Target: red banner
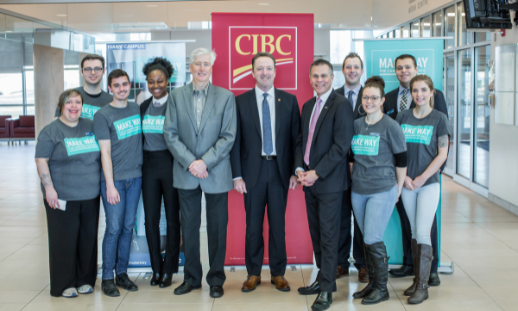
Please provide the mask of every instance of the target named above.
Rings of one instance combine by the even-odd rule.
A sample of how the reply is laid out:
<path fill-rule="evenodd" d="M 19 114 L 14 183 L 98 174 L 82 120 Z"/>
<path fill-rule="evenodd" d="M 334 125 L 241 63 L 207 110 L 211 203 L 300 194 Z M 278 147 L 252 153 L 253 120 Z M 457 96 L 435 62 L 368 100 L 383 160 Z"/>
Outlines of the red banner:
<path fill-rule="evenodd" d="M 214 13 L 212 14 L 212 47 L 218 56 L 213 68 L 212 78 L 215 85 L 231 90 L 236 96 L 253 88 L 256 82 L 252 76 L 252 58 L 256 53 L 264 51 L 272 53 L 276 60 L 276 75 L 274 87 L 294 94 L 297 98 L 301 109 L 304 102 L 313 96 L 313 91 L 309 83 L 309 67 L 314 59 L 314 21 L 313 14 Z M 286 218 L 286 240 L 288 264 L 313 263 L 313 251 L 309 231 L 303 191 L 301 186 L 294 191 L 289 190 Z M 227 239 L 226 265 L 245 265 L 245 214 L 243 196 L 232 190 L 229 194 L 229 219 Z M 265 216 L 263 235 L 265 243 L 264 252 L 264 264 L 268 264 L 268 222 Z"/>

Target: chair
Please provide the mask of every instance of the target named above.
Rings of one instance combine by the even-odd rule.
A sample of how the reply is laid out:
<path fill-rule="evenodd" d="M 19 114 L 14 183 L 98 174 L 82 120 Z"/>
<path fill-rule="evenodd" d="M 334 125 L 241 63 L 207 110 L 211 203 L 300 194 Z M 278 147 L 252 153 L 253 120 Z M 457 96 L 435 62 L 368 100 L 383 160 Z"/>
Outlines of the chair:
<path fill-rule="evenodd" d="M 26 116 L 21 116 L 17 119 L 10 119 L 10 135 L 11 141 L 24 141 L 35 140 L 35 117 L 28 115 Z"/>
<path fill-rule="evenodd" d="M 4 140 L 8 141 L 8 145 L 10 141 L 10 127 L 9 120 L 11 117 L 11 115 L 2 115 L 4 116 L 0 116 L 0 140 Z"/>

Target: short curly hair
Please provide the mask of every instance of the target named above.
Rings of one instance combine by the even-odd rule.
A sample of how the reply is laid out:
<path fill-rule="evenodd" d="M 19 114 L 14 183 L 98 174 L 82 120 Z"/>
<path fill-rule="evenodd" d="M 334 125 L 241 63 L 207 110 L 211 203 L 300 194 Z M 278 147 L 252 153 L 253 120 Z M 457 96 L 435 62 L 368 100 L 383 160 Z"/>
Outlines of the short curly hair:
<path fill-rule="evenodd" d="M 157 58 L 152 59 L 147 63 L 143 67 L 142 71 L 146 77 L 154 70 L 158 70 L 162 71 L 168 80 L 171 78 L 174 72 L 174 69 L 170 61 L 169 61 L 165 58 L 159 57 L 155 57 Z"/>

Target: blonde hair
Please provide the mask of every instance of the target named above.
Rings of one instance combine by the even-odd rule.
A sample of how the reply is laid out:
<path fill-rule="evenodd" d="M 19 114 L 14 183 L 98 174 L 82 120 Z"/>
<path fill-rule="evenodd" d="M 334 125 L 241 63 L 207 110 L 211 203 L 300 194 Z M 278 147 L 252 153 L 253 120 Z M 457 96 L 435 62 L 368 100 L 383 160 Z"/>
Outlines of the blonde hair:
<path fill-rule="evenodd" d="M 65 105 L 71 97 L 78 96 L 81 98 L 81 103 L 83 103 L 83 97 L 80 91 L 79 91 L 75 89 L 68 89 L 61 93 L 61 94 L 58 101 L 58 106 L 60 114 L 61 114 Z"/>
<path fill-rule="evenodd" d="M 413 86 L 416 82 L 421 81 L 426 83 L 432 93 L 435 90 L 433 82 L 430 77 L 424 74 L 420 74 L 422 75 L 417 75 L 413 78 L 411 79 L 410 84 L 410 90 L 412 93 L 413 87 Z M 433 93 L 430 99 L 430 103 L 429 103 L 431 108 L 434 108 L 434 95 Z"/>

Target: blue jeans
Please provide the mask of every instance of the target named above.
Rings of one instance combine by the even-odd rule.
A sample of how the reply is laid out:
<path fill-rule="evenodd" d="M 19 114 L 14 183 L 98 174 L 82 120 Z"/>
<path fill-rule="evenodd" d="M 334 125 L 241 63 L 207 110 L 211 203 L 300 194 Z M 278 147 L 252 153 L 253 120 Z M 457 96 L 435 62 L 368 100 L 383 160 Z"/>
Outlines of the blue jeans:
<path fill-rule="evenodd" d="M 133 232 L 135 224 L 137 208 L 141 192 L 142 181 L 141 177 L 131 179 L 114 181 L 114 185 L 118 192 L 120 197 L 120 202 L 114 205 L 107 202 L 107 190 L 105 181 L 101 181 L 101 195 L 105 212 L 106 226 L 102 247 L 102 254 L 103 262 L 102 267 L 103 271 L 102 276 L 102 280 L 114 279 L 114 275 L 113 271 L 115 267 L 117 275 L 127 273 L 127 269 L 129 261 L 129 255 Z"/>
<path fill-rule="evenodd" d="M 364 236 L 364 243 L 370 245 L 382 241 L 383 235 L 392 213 L 398 198 L 398 188 L 396 184 L 391 190 L 384 192 L 368 195 L 364 195 L 352 192 L 352 203 L 355 216 L 359 227 Z"/>

